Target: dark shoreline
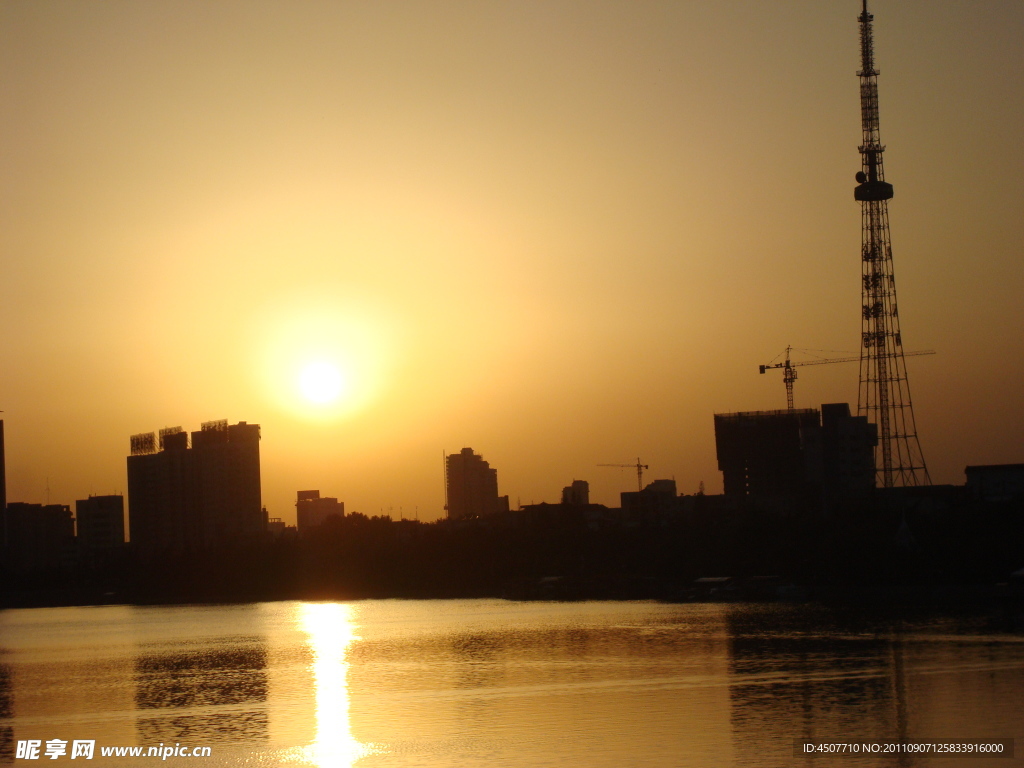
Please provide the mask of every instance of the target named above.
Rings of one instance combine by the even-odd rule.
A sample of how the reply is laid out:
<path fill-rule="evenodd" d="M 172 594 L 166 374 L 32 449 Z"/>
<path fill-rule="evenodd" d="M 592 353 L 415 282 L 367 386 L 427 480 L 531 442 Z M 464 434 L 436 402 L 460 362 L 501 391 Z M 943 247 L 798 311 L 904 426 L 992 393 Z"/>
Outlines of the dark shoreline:
<path fill-rule="evenodd" d="M 320 591 L 303 594 L 214 594 L 151 594 L 99 593 L 86 589 L 64 588 L 6 591 L 0 595 L 0 610 L 65 607 L 227 605 L 295 601 L 328 602 L 354 602 L 366 600 L 436 600 L 495 599 L 523 602 L 647 601 L 668 604 L 704 603 L 755 603 L 789 605 L 812 604 L 823 606 L 876 609 L 905 609 L 913 612 L 990 613 L 1007 611 L 1020 616 L 1019 628 L 1024 629 L 1024 588 L 1018 584 L 910 585 L 825 585 L 811 586 L 785 585 L 788 594 L 772 594 L 739 586 L 725 594 L 695 593 L 693 585 L 664 585 L 668 590 L 629 590 L 628 585 L 606 592 L 587 590 L 581 592 L 568 584 L 560 590 L 552 588 L 547 579 L 518 585 L 517 593 L 447 593 L 407 592 L 399 594 Z"/>
<path fill-rule="evenodd" d="M 1012 604 L 1024 601 L 1024 509 L 1020 503 L 990 504 L 968 503 L 942 508 L 853 503 L 823 512 L 814 505 L 794 508 L 729 507 L 712 497 L 693 497 L 692 509 L 672 514 L 661 512 L 595 520 L 572 506 L 548 505 L 528 514 L 517 512 L 459 521 L 424 523 L 355 514 L 332 518 L 306 535 L 269 537 L 228 547 L 187 551 L 141 550 L 129 544 L 94 558 L 71 552 L 57 568 L 15 571 L 9 559 L 0 560 L 0 608 L 109 604 L 153 605 L 311 600 L 504 598 L 518 600 L 613 600 L 896 603 L 911 605 Z"/>

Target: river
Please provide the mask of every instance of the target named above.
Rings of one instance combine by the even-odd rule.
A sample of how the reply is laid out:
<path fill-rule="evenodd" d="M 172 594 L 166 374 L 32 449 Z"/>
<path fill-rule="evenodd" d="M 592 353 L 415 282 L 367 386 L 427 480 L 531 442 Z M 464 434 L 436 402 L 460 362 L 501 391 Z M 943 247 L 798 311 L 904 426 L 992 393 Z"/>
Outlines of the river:
<path fill-rule="evenodd" d="M 45 765 L 77 764 L 70 755 L 74 741 L 95 742 L 92 765 L 315 766 L 430 768 L 580 766 L 584 768 L 813 765 L 1000 766 L 1024 764 L 1024 632 L 981 615 L 913 615 L 806 605 L 615 602 L 512 602 L 499 600 L 389 601 L 342 603 L 285 602 L 218 606 L 108 606 L 0 611 L 0 761 L 34 764 L 17 756 L 18 744 L 38 740 Z M 816 740 L 865 743 L 934 740 L 1017 740 L 1015 758 L 900 756 L 844 759 L 798 756 L 796 744 Z M 209 747 L 209 756 L 103 758 L 101 748 L 134 746 L 184 750 Z M 49 760 L 43 751 L 52 740 L 67 742 L 67 753 Z"/>

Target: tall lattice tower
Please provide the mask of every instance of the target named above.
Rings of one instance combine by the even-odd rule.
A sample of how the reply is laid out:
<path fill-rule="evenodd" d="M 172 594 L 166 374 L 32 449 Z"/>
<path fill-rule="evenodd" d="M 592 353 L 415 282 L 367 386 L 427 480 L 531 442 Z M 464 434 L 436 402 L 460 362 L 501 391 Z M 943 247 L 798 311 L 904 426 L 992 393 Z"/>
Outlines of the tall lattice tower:
<path fill-rule="evenodd" d="M 867 11 L 867 0 L 863 0 L 863 10 L 859 18 L 862 68 L 859 73 L 863 139 L 861 147 L 862 170 L 858 172 L 854 198 L 862 204 L 862 339 L 858 412 L 878 425 L 879 439 L 876 455 L 877 479 L 883 487 L 929 485 L 930 480 L 917 436 L 900 331 L 888 220 L 888 200 L 893 197 L 893 186 L 884 180 L 883 147 L 880 142 L 877 75 L 873 59 L 872 15 Z"/>

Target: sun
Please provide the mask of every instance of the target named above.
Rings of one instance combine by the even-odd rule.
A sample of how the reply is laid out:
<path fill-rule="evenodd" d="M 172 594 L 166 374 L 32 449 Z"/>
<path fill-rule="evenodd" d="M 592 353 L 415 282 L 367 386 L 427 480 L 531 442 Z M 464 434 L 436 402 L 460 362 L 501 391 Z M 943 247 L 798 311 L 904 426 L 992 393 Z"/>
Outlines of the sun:
<path fill-rule="evenodd" d="M 298 377 L 299 390 L 308 401 L 316 404 L 325 405 L 333 403 L 341 397 L 345 388 L 344 378 L 339 368 L 333 363 L 321 360 L 308 363 L 301 370 Z"/>
<path fill-rule="evenodd" d="M 331 302 L 304 293 L 301 297 L 284 298 L 267 308 L 254 332 L 253 353 L 260 370 L 264 391 L 270 402 L 282 412 L 307 423 L 324 425 L 363 416 L 387 390 L 391 379 L 395 344 L 392 321 L 375 307 L 367 307 L 354 300 L 339 306 L 335 296 Z"/>

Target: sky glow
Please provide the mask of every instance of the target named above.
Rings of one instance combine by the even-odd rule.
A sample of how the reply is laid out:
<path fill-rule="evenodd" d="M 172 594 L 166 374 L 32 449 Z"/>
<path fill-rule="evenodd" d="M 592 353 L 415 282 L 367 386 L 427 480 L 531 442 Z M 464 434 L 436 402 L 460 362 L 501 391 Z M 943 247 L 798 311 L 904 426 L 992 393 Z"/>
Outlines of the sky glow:
<path fill-rule="evenodd" d="M 536 4 L 296 2 L 33 1 L 0 3 L 0 254 L 5 268 L 0 403 L 6 428 L 9 501 L 72 503 L 90 493 L 123 492 L 130 434 L 224 418 L 262 424 L 263 498 L 271 516 L 293 520 L 296 489 L 317 488 L 365 514 L 417 508 L 424 521 L 443 514 L 442 452 L 471 447 L 498 469 L 499 490 L 513 502 L 554 501 L 573 478 L 590 480 L 593 500 L 615 506 L 634 478 L 596 465 L 644 460 L 651 478 L 675 478 L 681 492 L 719 492 L 712 413 L 785 407 L 782 376 L 756 373 L 789 344 L 838 356 L 859 354 L 860 212 L 852 192 L 859 167 L 858 0 L 761 2 L 558 0 Z M 1024 3 L 939 0 L 873 0 L 885 174 L 896 190 L 889 208 L 904 346 L 938 353 L 907 360 L 921 444 L 935 483 L 962 483 L 964 465 L 1021 462 L 1024 275 L 1021 265 L 1024 189 Z M 796 385 L 797 407 L 857 400 L 857 365 L 804 368 Z M 344 391 L 320 404 L 301 395 L 297 377 L 316 359 L 337 366 Z"/>

